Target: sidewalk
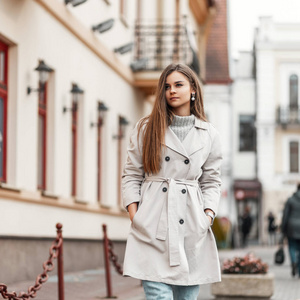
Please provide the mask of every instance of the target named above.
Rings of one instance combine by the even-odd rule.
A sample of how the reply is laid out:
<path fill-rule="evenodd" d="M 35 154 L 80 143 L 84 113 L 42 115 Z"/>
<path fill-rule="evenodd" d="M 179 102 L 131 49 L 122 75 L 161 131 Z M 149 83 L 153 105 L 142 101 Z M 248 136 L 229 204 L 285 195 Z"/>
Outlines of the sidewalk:
<path fill-rule="evenodd" d="M 270 300 L 300 300 L 300 280 L 298 277 L 292 278 L 290 274 L 290 268 L 287 248 L 285 251 L 286 259 L 284 265 L 278 266 L 273 264 L 274 253 L 278 247 L 261 247 L 257 246 L 244 249 L 228 250 L 223 250 L 219 251 L 221 261 L 236 256 L 242 256 L 250 252 L 254 252 L 255 256 L 259 257 L 265 262 L 269 264 L 269 271 L 275 274 L 275 292 Z M 65 274 L 65 300 L 91 300 L 102 299 L 106 297 L 106 290 L 104 269 L 98 269 L 94 270 L 89 270 L 81 272 Z M 121 300 L 145 300 L 142 288 L 139 281 L 131 278 L 125 278 L 117 274 L 112 267 L 112 294 Z M 50 276 L 49 280 L 44 285 L 41 290 L 37 292 L 36 300 L 57 300 L 57 276 Z M 28 287 L 34 284 L 34 280 L 30 282 L 24 282 L 12 284 L 8 286 L 8 291 L 27 291 Z M 200 294 L 197 300 L 211 300 L 215 299 L 210 292 L 210 285 L 201 285 Z M 233 300 L 240 300 L 238 297 Z M 248 298 L 242 298 L 245 300 Z"/>

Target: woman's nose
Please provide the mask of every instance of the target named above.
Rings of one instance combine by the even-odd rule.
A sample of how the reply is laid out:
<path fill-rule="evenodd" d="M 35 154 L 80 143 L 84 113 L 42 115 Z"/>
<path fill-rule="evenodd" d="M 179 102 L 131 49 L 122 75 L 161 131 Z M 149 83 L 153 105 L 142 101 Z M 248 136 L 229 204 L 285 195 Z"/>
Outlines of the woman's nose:
<path fill-rule="evenodd" d="M 170 88 L 170 92 L 173 93 L 177 92 L 176 91 L 175 88 L 171 86 Z"/>

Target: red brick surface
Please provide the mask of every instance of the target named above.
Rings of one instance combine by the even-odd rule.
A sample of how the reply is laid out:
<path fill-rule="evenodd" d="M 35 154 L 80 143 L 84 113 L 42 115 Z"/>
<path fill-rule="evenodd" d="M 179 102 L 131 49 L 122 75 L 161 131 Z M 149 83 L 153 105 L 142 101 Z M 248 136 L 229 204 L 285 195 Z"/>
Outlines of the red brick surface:
<path fill-rule="evenodd" d="M 206 52 L 206 77 L 205 79 L 206 83 L 230 83 L 231 81 L 229 74 L 229 66 L 228 47 L 227 6 L 227 0 L 215 0 L 216 6 L 216 15 L 208 38 Z"/>

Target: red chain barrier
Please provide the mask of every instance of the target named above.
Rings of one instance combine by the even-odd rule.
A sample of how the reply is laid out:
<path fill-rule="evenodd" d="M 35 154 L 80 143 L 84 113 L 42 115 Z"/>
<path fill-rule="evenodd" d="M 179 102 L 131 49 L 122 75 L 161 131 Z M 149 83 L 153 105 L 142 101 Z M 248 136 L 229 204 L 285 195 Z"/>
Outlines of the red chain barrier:
<path fill-rule="evenodd" d="M 53 260 L 58 257 L 58 264 L 59 296 L 59 300 L 64 300 L 63 271 L 63 262 L 62 253 L 63 245 L 62 228 L 62 224 L 58 223 L 56 226 L 57 230 L 57 236 L 55 240 L 52 244 L 49 250 L 50 254 L 49 258 L 43 264 L 43 269 L 44 269 L 43 273 L 39 274 L 36 279 L 34 286 L 30 286 L 27 293 L 21 291 L 18 296 L 15 291 L 9 292 L 7 290 L 7 285 L 0 283 L 0 293 L 4 299 L 15 300 L 24 300 L 36 297 L 37 291 L 41 289 L 43 283 L 45 283 L 48 279 L 48 272 L 51 272 L 54 268 Z"/>
<path fill-rule="evenodd" d="M 122 275 L 123 273 L 122 267 L 117 263 L 118 257 L 114 254 L 113 249 L 113 245 L 112 241 L 108 239 L 107 234 L 107 226 L 104 224 L 102 225 L 103 229 L 103 240 L 104 252 L 105 266 L 106 280 L 107 294 L 106 298 L 117 298 L 113 296 L 112 295 L 111 278 L 109 260 L 111 260 L 117 272 Z"/>
<path fill-rule="evenodd" d="M 112 262 L 114 266 L 116 271 L 121 275 L 123 274 L 123 270 L 121 266 L 117 261 L 118 260 L 118 256 L 114 254 L 113 249 L 113 244 L 111 240 L 108 240 L 109 244 L 108 242 L 109 250 L 109 258 Z"/>

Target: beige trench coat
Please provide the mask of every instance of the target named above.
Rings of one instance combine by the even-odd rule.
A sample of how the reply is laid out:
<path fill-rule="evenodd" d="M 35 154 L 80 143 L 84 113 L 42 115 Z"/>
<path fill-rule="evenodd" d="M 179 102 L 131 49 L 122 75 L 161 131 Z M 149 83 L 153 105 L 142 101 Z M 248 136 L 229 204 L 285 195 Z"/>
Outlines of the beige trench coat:
<path fill-rule="evenodd" d="M 203 211 L 207 208 L 211 208 L 217 215 L 221 184 L 220 175 L 220 167 L 222 158 L 219 135 L 213 126 L 196 118 L 194 127 L 190 130 L 182 143 L 169 127 L 165 136 L 165 144 L 160 172 L 154 176 L 149 176 L 144 173 L 142 162 L 142 133 L 138 142 L 137 137 L 137 125 L 133 132 L 128 149 L 128 158 L 124 168 L 122 187 L 123 203 L 125 207 L 134 202 L 139 202 L 138 210 L 133 219 L 128 237 L 124 262 L 124 275 L 140 279 L 179 285 L 192 285 L 216 282 L 221 279 L 219 260 L 215 240 L 207 217 Z"/>

